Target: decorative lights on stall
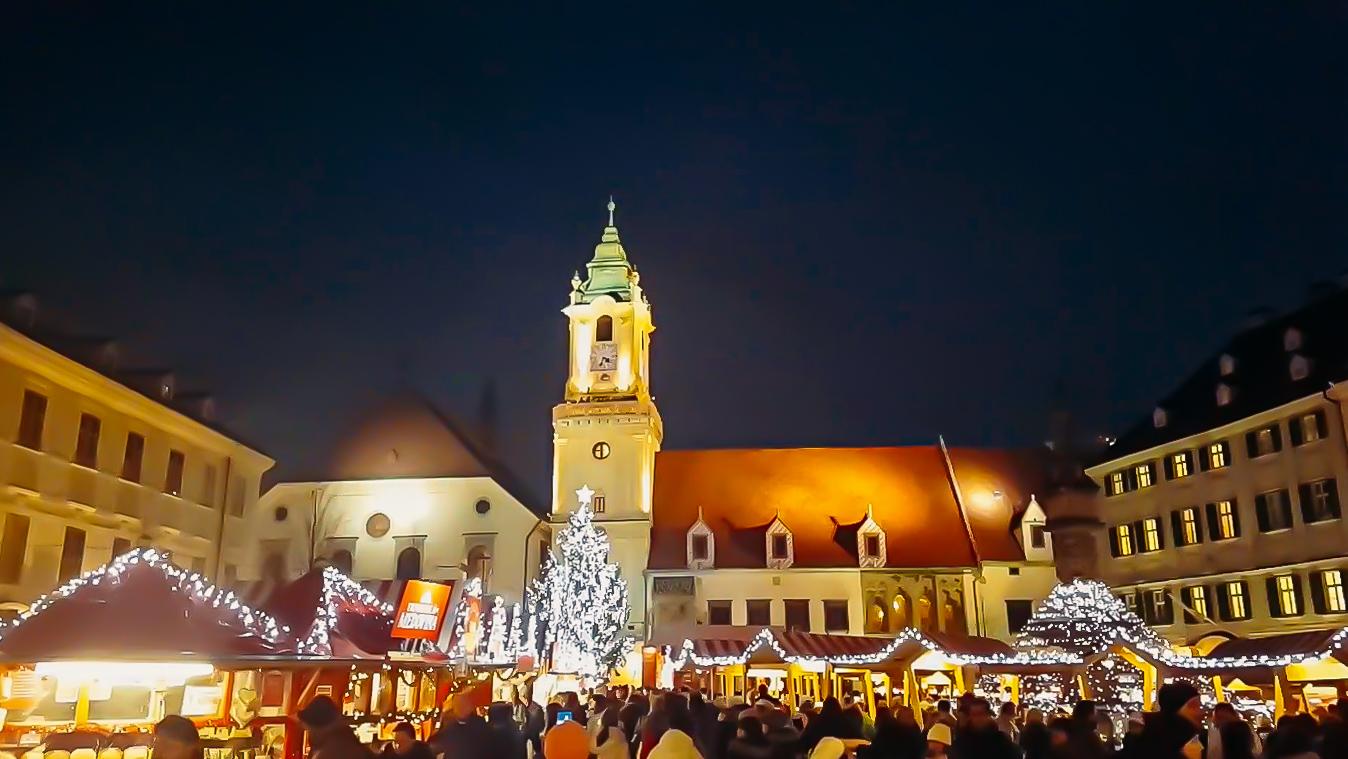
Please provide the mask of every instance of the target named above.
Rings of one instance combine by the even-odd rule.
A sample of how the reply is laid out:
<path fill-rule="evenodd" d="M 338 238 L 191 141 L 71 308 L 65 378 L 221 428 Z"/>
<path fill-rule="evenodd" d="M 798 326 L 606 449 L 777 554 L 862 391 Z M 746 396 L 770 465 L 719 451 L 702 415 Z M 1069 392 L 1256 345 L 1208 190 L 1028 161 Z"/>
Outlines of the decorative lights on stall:
<path fill-rule="evenodd" d="M 335 568 L 328 565 L 322 572 L 322 597 L 315 609 L 315 620 L 304 639 L 299 642 L 299 653 L 323 656 L 331 655 L 330 632 L 337 623 L 337 602 L 364 607 L 384 616 L 391 616 L 394 611 L 392 606 L 382 601 L 372 593 Z"/>
<path fill-rule="evenodd" d="M 189 594 L 197 602 L 230 612 L 237 622 L 252 634 L 271 643 L 277 642 L 289 629 L 264 612 L 250 608 L 233 592 L 215 586 L 199 573 L 182 569 L 170 561 L 168 555 L 151 548 L 137 548 L 119 556 L 103 566 L 72 579 L 39 599 L 13 623 L 2 630 L 7 631 L 14 629 L 58 601 L 74 594 L 86 587 L 119 582 L 122 574 L 139 564 L 156 569 L 172 582 L 178 590 Z"/>

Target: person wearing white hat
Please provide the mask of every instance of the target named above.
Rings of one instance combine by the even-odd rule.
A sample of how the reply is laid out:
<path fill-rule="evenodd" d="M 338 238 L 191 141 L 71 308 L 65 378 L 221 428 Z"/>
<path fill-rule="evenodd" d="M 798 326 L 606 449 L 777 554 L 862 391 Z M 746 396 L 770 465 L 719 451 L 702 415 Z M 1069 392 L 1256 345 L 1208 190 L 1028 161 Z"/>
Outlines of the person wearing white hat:
<path fill-rule="evenodd" d="M 941 722 L 937 722 L 931 726 L 927 733 L 927 749 L 926 756 L 930 759 L 942 759 L 948 755 L 949 748 L 952 743 L 952 732 L 950 726 Z"/>

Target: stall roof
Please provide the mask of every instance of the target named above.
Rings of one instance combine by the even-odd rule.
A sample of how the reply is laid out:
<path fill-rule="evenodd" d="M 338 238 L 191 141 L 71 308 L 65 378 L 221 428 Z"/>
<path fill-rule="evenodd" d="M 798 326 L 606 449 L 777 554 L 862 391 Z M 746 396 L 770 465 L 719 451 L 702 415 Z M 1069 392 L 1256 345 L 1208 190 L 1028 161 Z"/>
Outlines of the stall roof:
<path fill-rule="evenodd" d="M 1257 638 L 1237 638 L 1218 644 L 1203 658 L 1210 659 L 1262 658 L 1317 657 L 1337 653 L 1344 639 L 1347 628 L 1332 628 L 1289 633 Z"/>
<path fill-rule="evenodd" d="M 313 569 L 291 582 L 276 588 L 261 608 L 294 631 L 299 641 L 299 650 L 304 653 L 343 659 L 384 659 L 392 644 L 393 608 L 335 568 L 330 566 Z"/>
<path fill-rule="evenodd" d="M 293 638 L 268 614 L 247 608 L 233 592 L 213 587 L 203 576 L 174 566 L 165 554 L 144 547 L 121 555 L 105 566 L 70 581 L 41 599 L 0 637 L 0 662 L 27 662 L 83 659 L 90 660 L 157 661 L 191 658 L 218 662 L 265 658 L 295 653 Z"/>

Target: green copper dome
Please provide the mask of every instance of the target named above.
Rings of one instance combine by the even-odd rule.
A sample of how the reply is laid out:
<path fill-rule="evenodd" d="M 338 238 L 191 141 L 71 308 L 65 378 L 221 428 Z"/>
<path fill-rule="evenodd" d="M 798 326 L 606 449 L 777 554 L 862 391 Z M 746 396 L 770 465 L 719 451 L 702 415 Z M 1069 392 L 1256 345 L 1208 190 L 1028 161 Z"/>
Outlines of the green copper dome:
<path fill-rule="evenodd" d="M 610 223 L 605 227 L 600 243 L 596 246 L 593 258 L 586 264 L 587 278 L 575 291 L 575 303 L 590 303 L 600 296 L 607 295 L 618 301 L 631 301 L 633 296 L 633 280 L 635 272 L 626 255 L 613 220 L 614 203 L 611 198 L 608 206 Z"/>

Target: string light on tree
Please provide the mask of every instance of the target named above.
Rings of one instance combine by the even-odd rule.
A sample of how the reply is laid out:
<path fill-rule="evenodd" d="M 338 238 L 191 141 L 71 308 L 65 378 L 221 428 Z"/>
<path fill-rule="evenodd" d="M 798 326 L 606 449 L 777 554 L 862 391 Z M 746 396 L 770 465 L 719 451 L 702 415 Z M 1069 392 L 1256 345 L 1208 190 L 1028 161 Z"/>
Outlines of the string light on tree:
<path fill-rule="evenodd" d="M 550 649 L 553 671 L 575 673 L 587 678 L 602 678 L 618 666 L 633 647 L 633 639 L 625 632 L 630 609 L 626 585 L 616 564 L 608 562 L 610 545 L 606 534 L 594 525 L 590 504 L 595 492 L 585 485 L 576 492 L 580 504 L 558 535 L 555 548 L 547 558 L 543 572 L 530 589 L 531 625 L 535 619 L 543 631 L 545 650 Z"/>

